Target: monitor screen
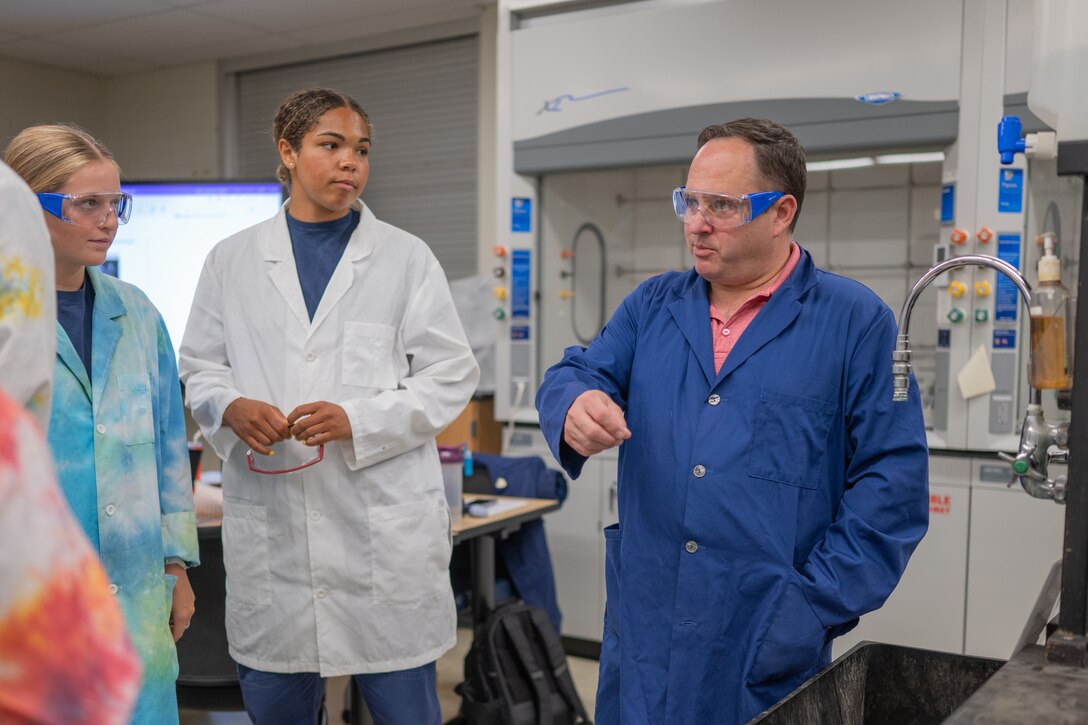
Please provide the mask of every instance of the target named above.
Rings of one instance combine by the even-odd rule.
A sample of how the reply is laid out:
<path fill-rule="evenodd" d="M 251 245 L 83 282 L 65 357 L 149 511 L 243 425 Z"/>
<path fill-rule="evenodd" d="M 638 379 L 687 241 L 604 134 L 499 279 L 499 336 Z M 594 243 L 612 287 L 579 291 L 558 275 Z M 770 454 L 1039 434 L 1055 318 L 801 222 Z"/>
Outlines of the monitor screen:
<path fill-rule="evenodd" d="M 122 190 L 133 195 L 133 208 L 130 221 L 120 227 L 102 270 L 139 287 L 155 305 L 163 317 L 176 353 L 180 345 L 198 280 L 208 253 L 222 239 L 276 214 L 283 200 L 282 187 L 276 182 L 199 182 L 144 183 L 123 183 Z"/>

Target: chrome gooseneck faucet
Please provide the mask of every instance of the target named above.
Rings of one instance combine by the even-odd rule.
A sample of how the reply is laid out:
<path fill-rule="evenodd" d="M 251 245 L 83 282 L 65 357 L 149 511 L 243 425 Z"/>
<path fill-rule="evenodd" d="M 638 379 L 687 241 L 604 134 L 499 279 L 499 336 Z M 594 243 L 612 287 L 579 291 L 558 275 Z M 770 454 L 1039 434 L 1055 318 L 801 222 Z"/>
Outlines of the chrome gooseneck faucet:
<path fill-rule="evenodd" d="M 1029 386 L 1029 404 L 1022 428 L 1019 450 L 1015 456 L 1001 453 L 1000 457 L 1011 464 L 1014 482 L 1017 477 L 1024 489 L 1034 497 L 1064 502 L 1066 491 L 1066 477 L 1060 476 L 1054 480 L 1049 479 L 1048 466 L 1051 461 L 1064 462 L 1068 456 L 1068 422 L 1050 423 L 1044 419 L 1039 390 Z M 1029 309 L 1031 301 L 1031 287 L 1018 269 L 998 258 L 980 255 L 963 255 L 943 261 L 926 272 L 911 289 L 900 313 L 898 334 L 893 359 L 893 400 L 899 402 L 908 400 L 909 379 L 912 370 L 909 340 L 909 324 L 911 312 L 920 293 L 935 279 L 946 271 L 963 266 L 975 266 L 993 269 L 1005 275 L 1015 284 Z M 1029 370 L 1031 363 L 1031 349 L 1029 344 Z"/>

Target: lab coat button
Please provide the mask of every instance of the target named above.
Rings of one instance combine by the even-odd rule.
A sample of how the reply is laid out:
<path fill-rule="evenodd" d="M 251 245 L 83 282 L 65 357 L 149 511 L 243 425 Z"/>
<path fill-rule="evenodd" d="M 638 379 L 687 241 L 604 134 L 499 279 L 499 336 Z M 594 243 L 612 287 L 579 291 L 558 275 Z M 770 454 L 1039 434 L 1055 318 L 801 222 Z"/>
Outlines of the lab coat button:
<path fill-rule="evenodd" d="M 307 352 L 304 357 L 304 358 L 307 362 L 311 362 L 316 359 L 316 357 L 315 353 L 311 352 Z"/>
<path fill-rule="evenodd" d="M 693 470 L 694 477 L 700 478 L 704 477 L 706 473 L 706 468 L 702 465 L 696 465 Z"/>
<path fill-rule="evenodd" d="M 322 599 L 326 597 L 326 590 L 322 588 L 316 590 L 316 596 L 318 599 Z"/>
<path fill-rule="evenodd" d="M 708 399 L 708 403 L 713 406 L 717 406 L 720 402 L 720 396 L 717 394 L 712 394 Z"/>
<path fill-rule="evenodd" d="M 105 434 L 106 432 L 106 427 L 102 424 L 97 424 L 95 430 L 100 434 Z"/>
<path fill-rule="evenodd" d="M 312 521 L 318 521 L 321 517 L 321 513 L 317 511 L 313 511 L 312 513 L 311 511 L 310 517 Z"/>
<path fill-rule="evenodd" d="M 689 540 L 685 546 L 686 551 L 693 554 L 697 552 L 698 548 L 698 544 L 693 540 Z"/>
<path fill-rule="evenodd" d="M 105 512 L 107 516 L 113 516 L 116 510 L 116 506 L 112 504 L 108 504 L 105 508 Z"/>
<path fill-rule="evenodd" d="M 110 584 L 108 588 L 110 593 L 114 595 L 116 595 L 119 589 L 119 587 L 115 584 Z"/>

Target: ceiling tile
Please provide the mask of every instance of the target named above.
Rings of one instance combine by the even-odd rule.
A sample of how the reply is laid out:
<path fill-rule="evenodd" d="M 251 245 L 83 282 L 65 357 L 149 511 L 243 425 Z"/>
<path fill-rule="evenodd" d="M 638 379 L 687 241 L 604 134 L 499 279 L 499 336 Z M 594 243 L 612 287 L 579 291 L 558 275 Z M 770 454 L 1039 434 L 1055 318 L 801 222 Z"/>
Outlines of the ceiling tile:
<path fill-rule="evenodd" d="M 306 0 L 302 2 L 276 2 L 270 3 L 266 0 L 218 0 L 220 1 L 197 7 L 195 11 L 211 16 L 255 26 L 266 30 L 283 32 L 305 27 L 337 24 L 414 5 L 426 4 L 435 0 L 368 0 L 364 2 L 348 0 Z"/>
<path fill-rule="evenodd" d="M 303 45 L 303 41 L 281 34 L 266 33 L 255 37 L 233 42 L 199 46 L 157 54 L 157 59 L 163 66 L 179 65 L 213 59 L 223 59 L 262 54 L 266 54 L 295 48 Z"/>
<path fill-rule="evenodd" d="M 126 19 L 97 28 L 93 32 L 83 31 L 71 31 L 54 35 L 53 39 L 75 47 L 92 48 L 103 47 L 112 49 L 116 55 L 134 58 L 145 58 L 153 63 L 158 54 L 215 43 L 235 42 L 258 35 L 259 31 L 252 28 L 202 15 L 192 11 L 180 9 Z"/>
<path fill-rule="evenodd" d="M 160 12 L 169 8 L 164 3 L 151 1 L 135 3 L 130 0 L 96 0 L 90 1 L 56 0 L 0 0 L 0 11 L 3 15 L 3 31 L 21 36 L 38 37 L 71 30 L 85 30 L 92 27 L 144 14 Z"/>
<path fill-rule="evenodd" d="M 397 10 L 378 14 L 373 14 L 352 21 L 295 28 L 290 31 L 291 35 L 310 44 L 317 44 L 341 41 L 430 24 L 461 20 L 468 17 L 474 17 L 477 11 L 474 7 L 464 2 L 448 2 L 433 3 L 426 11 L 426 23 L 421 22 L 419 9 L 405 9 L 400 4 Z"/>

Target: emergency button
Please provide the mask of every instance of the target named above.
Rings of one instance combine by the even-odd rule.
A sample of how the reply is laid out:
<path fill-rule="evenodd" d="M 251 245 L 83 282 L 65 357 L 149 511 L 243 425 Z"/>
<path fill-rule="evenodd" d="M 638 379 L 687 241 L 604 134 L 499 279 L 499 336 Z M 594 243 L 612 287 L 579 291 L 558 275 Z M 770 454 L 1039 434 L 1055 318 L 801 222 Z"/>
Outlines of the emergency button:
<path fill-rule="evenodd" d="M 708 399 L 708 403 L 713 406 L 717 406 L 720 402 L 720 396 L 717 394 L 712 394 Z"/>
<path fill-rule="evenodd" d="M 699 548 L 697 542 L 693 540 L 689 540 L 685 546 L 686 551 L 693 554 L 697 552 L 698 548 Z"/>
<path fill-rule="evenodd" d="M 703 465 L 696 465 L 693 470 L 693 474 L 698 478 L 701 478 L 705 476 L 706 470 Z"/>
<path fill-rule="evenodd" d="M 103 424 L 100 424 L 96 425 L 95 430 L 100 434 L 105 434 L 106 432 L 106 428 Z"/>

